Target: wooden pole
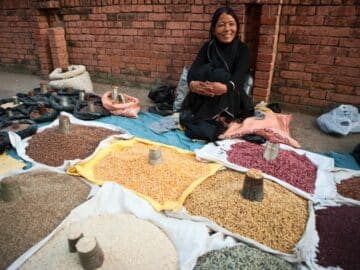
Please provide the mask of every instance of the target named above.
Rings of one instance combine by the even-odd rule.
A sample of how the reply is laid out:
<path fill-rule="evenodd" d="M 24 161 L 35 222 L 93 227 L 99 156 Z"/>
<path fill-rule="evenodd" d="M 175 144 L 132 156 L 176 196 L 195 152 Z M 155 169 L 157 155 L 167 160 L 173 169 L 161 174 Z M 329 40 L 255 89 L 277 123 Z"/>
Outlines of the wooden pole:
<path fill-rule="evenodd" d="M 68 116 L 62 115 L 59 118 L 59 126 L 60 132 L 65 133 L 63 134 L 68 134 L 70 131 L 70 120 Z"/>
<path fill-rule="evenodd" d="M 1 187 L 0 190 L 1 199 L 7 202 L 13 201 L 21 197 L 21 190 L 19 185 L 17 181 L 13 180 L 9 181 L 3 180 L 5 181 L 0 182 Z"/>
<path fill-rule="evenodd" d="M 76 247 L 82 267 L 87 270 L 90 270 L 98 268 L 103 264 L 104 260 L 104 256 L 103 252 L 98 243 L 95 237 L 90 237 L 84 236 L 86 237 L 83 237 L 77 242 Z"/>
<path fill-rule="evenodd" d="M 263 189 L 263 176 L 261 171 L 253 168 L 246 173 L 242 191 L 241 193 L 243 197 L 244 198 L 251 201 L 262 201 L 264 196 Z"/>

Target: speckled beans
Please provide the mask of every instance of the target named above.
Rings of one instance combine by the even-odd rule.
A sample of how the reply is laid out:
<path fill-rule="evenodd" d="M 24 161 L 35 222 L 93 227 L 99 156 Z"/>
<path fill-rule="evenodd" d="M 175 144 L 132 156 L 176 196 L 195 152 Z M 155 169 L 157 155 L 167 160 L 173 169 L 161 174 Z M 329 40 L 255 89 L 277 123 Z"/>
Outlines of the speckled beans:
<path fill-rule="evenodd" d="M 198 258 L 196 265 L 194 270 L 216 270 L 220 269 L 233 270 L 245 269 L 258 270 L 291 270 L 296 268 L 290 264 L 282 259 L 277 257 L 261 251 L 255 248 L 250 247 L 243 245 L 237 245 L 239 246 L 212 251 Z"/>
<path fill-rule="evenodd" d="M 228 170 L 218 172 L 204 181 L 187 199 L 184 205 L 189 212 L 193 215 L 202 216 L 206 217 L 232 232 L 252 239 L 273 249 L 292 254 L 292 250 L 300 239 L 305 229 L 308 217 L 308 206 L 307 201 L 277 184 L 264 179 L 264 197 L 262 202 L 254 202 L 244 199 L 240 194 L 244 180 L 244 174 L 235 171 Z"/>
<path fill-rule="evenodd" d="M 205 176 L 208 172 L 208 164 L 197 161 L 193 155 L 182 154 L 172 149 L 160 147 L 162 154 L 162 163 L 156 165 L 156 166 L 149 164 L 149 150 L 151 147 L 144 144 L 137 143 L 132 147 L 117 151 L 113 151 L 106 156 L 94 166 L 94 174 L 97 179 L 102 180 L 106 180 L 118 182 L 128 188 L 150 197 L 160 203 L 163 203 L 169 200 L 177 200 L 190 184 L 201 176 Z"/>
<path fill-rule="evenodd" d="M 286 150 L 279 150 L 278 156 L 275 159 L 268 161 L 263 158 L 264 146 L 246 142 L 241 142 L 233 145 L 227 153 L 227 159 L 232 163 L 248 168 L 255 168 L 261 170 L 262 172 L 278 178 L 296 187 L 309 193 L 314 193 L 317 167 L 304 155 L 300 155 L 292 151 Z"/>
<path fill-rule="evenodd" d="M 360 264 L 360 206 L 344 206 L 339 207 L 332 207 L 325 209 L 318 210 L 315 212 L 316 218 L 316 229 L 318 232 L 320 238 L 317 258 L 318 264 L 326 267 L 333 266 L 339 266 L 343 269 L 350 270 L 360 270 Z"/>
<path fill-rule="evenodd" d="M 76 125 L 71 124 L 70 127 L 69 133 L 65 134 L 61 132 L 57 126 L 47 129 L 42 132 L 36 134 L 29 140 L 29 144 L 26 149 L 26 154 L 37 162 L 52 166 L 61 166 L 65 160 L 83 159 L 92 154 L 100 142 L 102 140 L 114 134 L 118 134 L 121 132 L 99 127 Z"/>
<path fill-rule="evenodd" d="M 356 200 L 360 200 L 360 177 L 352 177 L 352 178 L 341 181 L 342 182 L 336 185 L 337 189 L 337 192 L 343 196 L 346 197 Z"/>

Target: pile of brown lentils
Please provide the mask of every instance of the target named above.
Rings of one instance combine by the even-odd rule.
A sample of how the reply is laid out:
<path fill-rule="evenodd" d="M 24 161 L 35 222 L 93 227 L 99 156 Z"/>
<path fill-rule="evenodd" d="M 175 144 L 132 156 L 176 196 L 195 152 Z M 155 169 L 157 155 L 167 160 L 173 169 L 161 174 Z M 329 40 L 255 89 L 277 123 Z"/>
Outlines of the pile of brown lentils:
<path fill-rule="evenodd" d="M 115 134 L 119 134 L 121 132 L 99 127 L 71 124 L 69 133 L 62 133 L 58 126 L 53 127 L 36 134 L 29 140 L 29 144 L 26 149 L 26 154 L 37 162 L 51 166 L 61 166 L 65 160 L 83 159 L 91 155 L 101 141 L 110 136 Z"/>

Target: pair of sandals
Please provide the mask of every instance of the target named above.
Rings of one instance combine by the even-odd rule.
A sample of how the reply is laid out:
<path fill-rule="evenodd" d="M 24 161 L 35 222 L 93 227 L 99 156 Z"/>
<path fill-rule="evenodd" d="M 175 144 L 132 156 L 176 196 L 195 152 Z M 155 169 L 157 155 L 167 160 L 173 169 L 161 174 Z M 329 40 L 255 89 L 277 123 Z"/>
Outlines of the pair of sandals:
<path fill-rule="evenodd" d="M 163 116 L 165 116 L 172 115 L 174 113 L 173 109 L 173 105 L 171 105 L 167 103 L 162 103 L 151 106 L 150 106 L 148 110 L 149 112 Z"/>

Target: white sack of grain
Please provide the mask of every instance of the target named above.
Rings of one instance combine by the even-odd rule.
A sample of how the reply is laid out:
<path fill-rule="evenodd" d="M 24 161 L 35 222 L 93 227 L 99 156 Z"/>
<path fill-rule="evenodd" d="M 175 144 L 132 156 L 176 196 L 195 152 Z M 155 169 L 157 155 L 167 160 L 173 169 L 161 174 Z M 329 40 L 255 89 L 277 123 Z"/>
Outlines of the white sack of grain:
<path fill-rule="evenodd" d="M 89 93 L 93 93 L 93 87 L 89 73 L 86 70 L 85 66 L 81 65 L 72 65 L 68 67 L 69 71 L 63 73 L 61 68 L 57 68 L 50 73 L 49 77 L 50 81 L 49 82 L 49 86 L 55 89 L 74 88 L 72 89 L 83 90 Z"/>

